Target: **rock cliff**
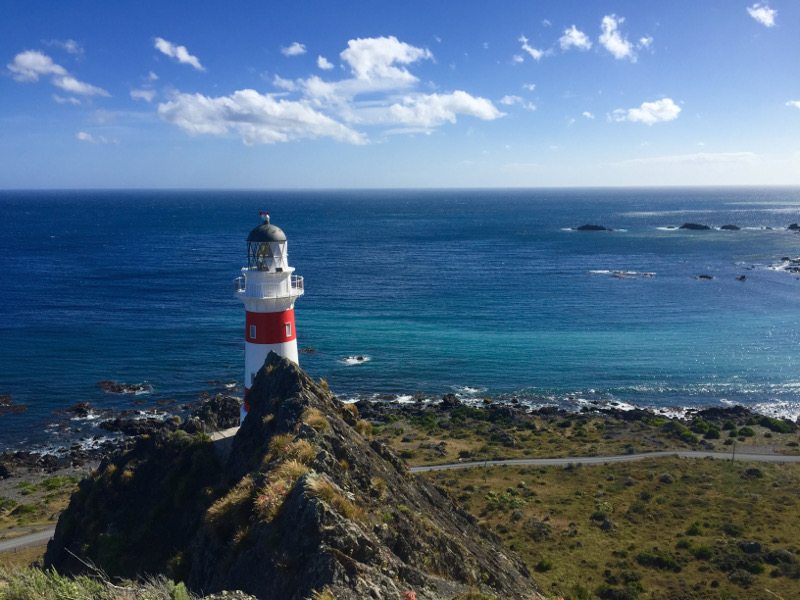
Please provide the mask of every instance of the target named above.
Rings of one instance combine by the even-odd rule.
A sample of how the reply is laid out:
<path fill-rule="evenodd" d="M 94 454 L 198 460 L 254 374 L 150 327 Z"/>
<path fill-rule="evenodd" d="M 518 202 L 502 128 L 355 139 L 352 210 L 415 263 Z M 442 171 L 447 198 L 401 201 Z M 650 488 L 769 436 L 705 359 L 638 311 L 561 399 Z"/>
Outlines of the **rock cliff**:
<path fill-rule="evenodd" d="M 270 353 L 249 394 L 251 411 L 224 458 L 203 436 L 191 436 L 181 431 L 140 440 L 133 449 L 104 463 L 92 478 L 85 480 L 61 518 L 45 562 L 63 571 L 80 571 L 91 561 L 111 574 L 128 577 L 162 573 L 184 580 L 195 591 L 242 590 L 263 599 L 288 600 L 325 597 L 340 599 L 390 598 L 445 599 L 470 597 L 516 599 L 540 597 L 523 564 L 505 550 L 465 512 L 433 485 L 410 474 L 402 462 L 387 448 L 365 436 L 369 426 L 353 406 L 343 405 L 292 363 Z"/>

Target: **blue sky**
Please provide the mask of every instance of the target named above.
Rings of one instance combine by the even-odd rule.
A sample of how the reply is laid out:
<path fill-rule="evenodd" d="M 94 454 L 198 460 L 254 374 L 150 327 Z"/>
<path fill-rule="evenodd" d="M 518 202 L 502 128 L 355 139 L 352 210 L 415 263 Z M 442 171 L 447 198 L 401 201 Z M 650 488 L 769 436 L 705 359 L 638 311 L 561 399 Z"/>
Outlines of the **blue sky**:
<path fill-rule="evenodd" d="M 800 184 L 800 3 L 790 0 L 761 3 L 749 1 L 488 2 L 374 1 L 326 2 L 1 2 L 3 18 L 0 22 L 0 188 L 287 188 L 722 185 Z"/>

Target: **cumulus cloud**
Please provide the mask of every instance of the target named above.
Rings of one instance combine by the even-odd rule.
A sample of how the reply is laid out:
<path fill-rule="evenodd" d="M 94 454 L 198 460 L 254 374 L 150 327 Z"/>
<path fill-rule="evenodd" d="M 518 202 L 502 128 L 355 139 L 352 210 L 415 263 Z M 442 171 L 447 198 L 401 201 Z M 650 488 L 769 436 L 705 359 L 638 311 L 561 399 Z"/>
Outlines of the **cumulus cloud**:
<path fill-rule="evenodd" d="M 786 102 L 786 106 L 789 107 L 793 107 L 799 109 L 800 109 L 800 100 L 791 100 Z"/>
<path fill-rule="evenodd" d="M 516 64 L 523 63 L 525 58 L 521 55 L 516 54 L 512 56 L 512 62 Z"/>
<path fill-rule="evenodd" d="M 189 53 L 185 46 L 174 44 L 160 37 L 156 37 L 154 43 L 154 47 L 167 56 L 176 60 L 182 64 L 187 64 L 199 71 L 206 71 L 202 65 L 197 57 Z"/>
<path fill-rule="evenodd" d="M 756 3 L 751 6 L 747 7 L 747 11 L 753 19 L 762 25 L 768 28 L 775 26 L 775 19 L 777 15 L 777 10 L 773 9 L 766 4 L 762 3 Z"/>
<path fill-rule="evenodd" d="M 325 57 L 320 54 L 317 58 L 317 66 L 322 70 L 330 70 L 334 68 L 334 65 Z"/>
<path fill-rule="evenodd" d="M 665 98 L 651 102 L 644 102 L 638 107 L 627 109 L 618 109 L 609 115 L 612 121 L 621 122 L 626 121 L 643 123 L 649 125 L 661 122 L 668 122 L 676 119 L 681 111 L 681 108 L 670 98 Z"/>
<path fill-rule="evenodd" d="M 50 76 L 51 84 L 69 93 L 88 96 L 94 95 L 109 96 L 108 92 L 101 88 L 78 80 L 74 77 L 63 67 L 54 62 L 49 56 L 41 52 L 33 50 L 28 50 L 20 53 L 15 56 L 12 62 L 6 66 L 14 79 L 21 82 L 36 82 L 41 77 Z"/>
<path fill-rule="evenodd" d="M 564 30 L 563 34 L 559 39 L 559 43 L 562 50 L 566 51 L 573 47 L 582 50 L 588 50 L 592 48 L 592 43 L 587 35 L 583 32 L 577 29 L 575 25 L 572 26 Z"/>
<path fill-rule="evenodd" d="M 541 50 L 533 47 L 529 45 L 529 41 L 523 34 L 518 40 L 521 44 L 521 49 L 531 56 L 534 60 L 539 61 L 543 57 L 545 53 Z"/>
<path fill-rule="evenodd" d="M 66 69 L 56 63 L 48 56 L 41 52 L 33 50 L 29 50 L 20 53 L 15 56 L 12 62 L 6 66 L 15 80 L 23 82 L 31 82 L 38 81 L 40 76 L 54 75 L 63 76 L 67 74 Z"/>
<path fill-rule="evenodd" d="M 156 94 L 155 90 L 145 89 L 132 89 L 130 93 L 131 98 L 137 100 L 143 100 L 149 103 L 153 100 Z"/>
<path fill-rule="evenodd" d="M 459 114 L 476 117 L 483 120 L 494 120 L 503 115 L 489 100 L 471 95 L 463 91 L 457 90 L 448 94 L 434 94 L 407 96 L 400 102 L 391 105 L 388 110 L 388 114 L 393 122 L 413 127 L 430 128 L 438 126 L 446 122 L 455 123 Z"/>
<path fill-rule="evenodd" d="M 284 56 L 291 57 L 303 55 L 307 52 L 305 45 L 301 43 L 297 42 L 293 42 L 292 44 L 286 47 L 281 47 L 281 52 Z"/>
<path fill-rule="evenodd" d="M 612 14 L 604 16 L 601 23 L 601 34 L 599 38 L 600 44 L 618 60 L 628 59 L 635 63 L 636 57 L 633 46 L 627 38 L 623 36 L 619 29 L 625 19 Z"/>
<path fill-rule="evenodd" d="M 158 105 L 158 113 L 161 118 L 176 125 L 188 133 L 194 135 L 204 134 L 223 135 L 231 131 L 237 132 L 246 145 L 267 144 L 310 138 L 329 138 L 359 145 L 366 142 L 365 136 L 309 106 L 306 102 L 281 99 L 249 89 L 237 91 L 228 96 L 210 97 L 199 94 L 177 94 L 169 101 Z"/>
<path fill-rule="evenodd" d="M 152 71 L 150 71 L 147 76 L 146 79 L 151 82 L 155 81 L 159 79 L 158 75 Z"/>
<path fill-rule="evenodd" d="M 654 40 L 653 36 L 644 36 L 639 39 L 637 46 L 642 49 L 646 49 L 650 48 Z"/>
<path fill-rule="evenodd" d="M 344 62 L 348 64 L 355 78 L 365 81 L 388 80 L 395 82 L 413 83 L 418 80 L 403 65 L 408 65 L 423 59 L 432 59 L 434 55 L 427 49 L 419 48 L 400 41 L 394 36 L 387 37 L 355 39 L 349 41 L 347 49 L 341 52 L 340 57 Z"/>
<path fill-rule="evenodd" d="M 522 88 L 528 91 L 534 91 L 536 88 L 536 84 L 530 83 L 526 83 L 522 85 Z"/>
<path fill-rule="evenodd" d="M 447 123 L 455 123 L 461 115 L 490 121 L 504 115 L 490 100 L 459 90 L 448 93 L 423 94 L 412 90 L 420 81 L 407 68 L 415 62 L 434 58 L 429 50 L 404 43 L 394 37 L 351 39 L 339 56 L 350 75 L 339 80 L 327 80 L 318 75 L 292 80 L 274 76 L 273 85 L 283 91 L 275 94 L 263 94 L 245 88 L 226 96 L 210 97 L 199 94 L 178 93 L 157 108 L 161 118 L 194 135 L 204 134 L 213 135 L 238 134 L 246 144 L 273 143 L 306 138 L 329 138 L 347 143 L 362 144 L 368 141 L 367 135 L 355 128 L 370 126 L 390 126 L 386 133 L 430 132 L 435 128 Z"/>
<path fill-rule="evenodd" d="M 583 117 L 587 119 L 592 120 L 595 118 L 594 114 L 588 111 L 585 111 L 581 113 Z"/>

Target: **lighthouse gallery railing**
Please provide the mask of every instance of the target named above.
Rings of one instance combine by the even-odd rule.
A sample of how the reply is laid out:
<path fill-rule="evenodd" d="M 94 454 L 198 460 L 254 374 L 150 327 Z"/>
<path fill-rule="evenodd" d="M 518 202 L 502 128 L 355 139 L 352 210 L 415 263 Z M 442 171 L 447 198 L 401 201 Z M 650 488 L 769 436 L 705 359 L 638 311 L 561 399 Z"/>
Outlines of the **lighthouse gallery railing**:
<path fill-rule="evenodd" d="M 266 298 L 271 297 L 298 296 L 304 294 L 304 280 L 303 276 L 293 275 L 287 281 L 290 286 L 276 286 L 270 283 L 257 283 L 251 282 L 248 290 L 248 288 L 245 277 L 240 276 L 233 280 L 234 293 L 243 293 L 247 291 L 258 297 Z"/>

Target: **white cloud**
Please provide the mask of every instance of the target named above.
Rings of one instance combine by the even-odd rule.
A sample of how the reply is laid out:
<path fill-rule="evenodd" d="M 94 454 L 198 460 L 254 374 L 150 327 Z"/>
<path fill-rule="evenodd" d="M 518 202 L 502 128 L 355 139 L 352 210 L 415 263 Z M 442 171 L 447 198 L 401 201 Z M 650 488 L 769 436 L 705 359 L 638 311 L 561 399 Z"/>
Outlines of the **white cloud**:
<path fill-rule="evenodd" d="M 644 36 L 639 39 L 637 45 L 639 48 L 646 49 L 650 48 L 654 40 L 653 36 Z"/>
<path fill-rule="evenodd" d="M 536 88 L 536 84 L 531 83 L 527 83 L 522 85 L 522 88 L 528 91 L 534 91 Z"/>
<path fill-rule="evenodd" d="M 524 57 L 521 55 L 516 54 L 512 56 L 512 62 L 516 64 L 518 64 L 524 62 Z"/>
<path fill-rule="evenodd" d="M 599 43 L 614 56 L 617 60 L 628 59 L 635 63 L 636 57 L 633 46 L 619 31 L 619 26 L 623 23 L 625 19 L 612 14 L 604 16 L 601 23 L 601 28 L 602 32 L 599 38 Z"/>
<path fill-rule="evenodd" d="M 105 90 L 99 87 L 80 81 L 69 75 L 54 77 L 52 81 L 53 85 L 67 92 L 75 94 L 89 96 L 96 95 L 109 97 L 109 93 Z"/>
<path fill-rule="evenodd" d="M 305 45 L 301 43 L 297 42 L 293 42 L 292 44 L 286 47 L 281 47 L 281 52 L 284 56 L 291 57 L 303 55 L 307 52 Z"/>
<path fill-rule="evenodd" d="M 72 39 L 62 40 L 53 39 L 51 40 L 42 42 L 49 46 L 55 46 L 62 49 L 68 53 L 77 56 L 82 56 L 84 52 L 83 47 L 76 41 Z"/>
<path fill-rule="evenodd" d="M 584 118 L 592 120 L 596 118 L 595 117 L 594 114 L 588 111 L 585 111 L 581 113 Z"/>
<path fill-rule="evenodd" d="M 727 163 L 755 163 L 760 158 L 757 154 L 750 152 L 739 152 L 705 153 L 697 153 L 678 155 L 673 155 L 639 158 L 622 161 L 614 164 L 618 166 L 637 165 L 673 165 L 677 164 L 698 165 L 703 165 Z"/>
<path fill-rule="evenodd" d="M 413 83 L 417 81 L 416 77 L 409 73 L 407 69 L 400 65 L 407 65 L 425 59 L 432 59 L 434 55 L 427 49 L 418 48 L 400 41 L 394 36 L 387 37 L 354 39 L 348 42 L 348 48 L 341 52 L 340 58 L 349 65 L 355 78 L 364 81 L 389 80 L 395 82 Z"/>
<path fill-rule="evenodd" d="M 627 109 L 617 109 L 609 116 L 612 121 L 621 122 L 625 121 L 634 122 L 638 122 L 650 125 L 660 122 L 675 121 L 682 109 L 670 98 L 664 98 L 659 100 L 651 102 L 644 102 L 638 107 Z"/>
<path fill-rule="evenodd" d="M 69 104 L 77 106 L 81 104 L 81 102 L 78 98 L 72 97 L 64 97 L 57 94 L 53 94 L 52 98 L 56 103 L 61 104 Z"/>
<path fill-rule="evenodd" d="M 390 105 L 387 113 L 393 122 L 412 127 L 429 128 L 435 127 L 447 122 L 456 123 L 458 115 L 466 115 L 476 117 L 483 120 L 494 120 L 504 115 L 487 99 L 473 96 L 463 91 L 458 90 L 448 94 L 435 94 L 406 96 L 401 102 Z"/>
<path fill-rule="evenodd" d="M 143 100 L 149 103 L 153 100 L 156 94 L 155 90 L 143 89 L 132 89 L 130 93 L 131 98 L 137 100 Z"/>
<path fill-rule="evenodd" d="M 521 103 L 524 99 L 522 97 L 514 95 L 504 95 L 499 101 L 499 103 L 508 106 Z"/>
<path fill-rule="evenodd" d="M 573 25 L 569 28 L 564 30 L 563 35 L 559 38 L 559 43 L 562 50 L 566 51 L 573 47 L 582 50 L 590 50 L 593 44 L 585 33 L 577 29 L 575 25 Z"/>
<path fill-rule="evenodd" d="M 50 57 L 38 51 L 30 50 L 19 53 L 15 56 L 13 62 L 7 65 L 8 70 L 12 73 L 12 77 L 18 81 L 29 82 L 38 81 L 40 76 L 52 75 L 63 76 L 67 74 L 67 70 L 52 61 Z"/>
<path fill-rule="evenodd" d="M 287 79 L 283 78 L 276 74 L 274 77 L 272 82 L 275 87 L 288 91 L 294 91 L 297 89 L 297 85 L 294 81 Z"/>
<path fill-rule="evenodd" d="M 94 144 L 117 144 L 119 140 L 113 139 L 109 139 L 103 136 L 94 135 L 90 133 L 84 131 L 80 131 L 76 133 L 75 138 L 79 141 Z"/>
<path fill-rule="evenodd" d="M 152 71 L 150 71 L 146 79 L 151 82 L 155 81 L 159 79 L 158 75 Z"/>
<path fill-rule="evenodd" d="M 530 102 L 525 101 L 522 97 L 515 95 L 504 95 L 499 101 L 500 104 L 507 106 L 511 106 L 518 105 L 527 110 L 536 110 L 536 105 Z"/>
<path fill-rule="evenodd" d="M 41 76 L 51 76 L 51 84 L 69 93 L 88 96 L 92 95 L 109 96 L 108 92 L 101 88 L 78 80 L 68 73 L 66 69 L 56 63 L 47 55 L 39 51 L 29 50 L 17 54 L 12 62 L 6 66 L 15 80 L 22 82 L 37 82 Z"/>
<path fill-rule="evenodd" d="M 365 136 L 311 107 L 305 102 L 274 98 L 251 89 L 243 89 L 228 96 L 210 97 L 199 94 L 177 94 L 169 101 L 158 105 L 158 113 L 161 118 L 176 125 L 190 134 L 223 135 L 231 131 L 235 131 L 246 145 L 276 143 L 308 138 L 329 138 L 355 144 L 362 144 L 366 142 Z"/>
<path fill-rule="evenodd" d="M 800 109 L 800 100 L 791 100 L 786 102 L 786 106 L 789 107 L 793 107 L 799 109 Z"/>
<path fill-rule="evenodd" d="M 320 54 L 317 58 L 317 65 L 319 69 L 326 70 L 330 70 L 334 68 L 334 65 L 325 57 Z"/>
<path fill-rule="evenodd" d="M 747 8 L 749 15 L 760 24 L 768 28 L 775 26 L 775 19 L 777 15 L 777 10 L 770 8 L 767 4 L 761 3 L 756 3 Z"/>
<path fill-rule="evenodd" d="M 529 41 L 523 34 L 518 40 L 521 44 L 522 50 L 529 54 L 534 60 L 539 61 L 543 57 L 545 53 L 541 50 L 530 46 Z"/>
<path fill-rule="evenodd" d="M 186 47 L 181 45 L 176 45 L 160 37 L 155 37 L 154 47 L 162 53 L 169 57 L 173 58 L 182 64 L 187 64 L 199 71 L 206 71 L 202 65 L 197 57 L 189 53 Z"/>

